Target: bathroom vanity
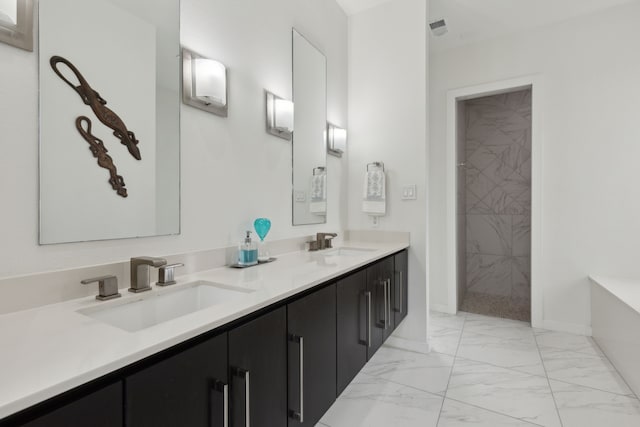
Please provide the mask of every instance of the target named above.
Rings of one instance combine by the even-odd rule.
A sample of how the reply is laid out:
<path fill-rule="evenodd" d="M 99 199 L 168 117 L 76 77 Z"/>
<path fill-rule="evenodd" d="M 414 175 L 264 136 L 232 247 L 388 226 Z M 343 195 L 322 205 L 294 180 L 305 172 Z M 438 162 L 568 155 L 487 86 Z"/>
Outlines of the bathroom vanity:
<path fill-rule="evenodd" d="M 174 289 L 154 290 L 147 296 L 137 294 L 125 295 L 119 301 L 99 302 L 86 298 L 0 316 L 0 336 L 7 345 L 0 356 L 0 376 L 4 380 L 0 392 L 0 425 L 55 426 L 59 425 L 128 426 L 282 426 L 315 425 L 337 397 L 407 315 L 407 243 L 349 243 L 342 247 L 314 253 L 301 251 L 280 256 L 276 262 L 244 270 L 220 268 L 179 278 Z M 140 303 L 141 299 L 164 298 L 171 293 L 202 286 L 216 286 L 225 289 L 242 289 L 239 297 L 157 324 L 118 327 L 106 317 L 101 318 L 94 313 Z"/>

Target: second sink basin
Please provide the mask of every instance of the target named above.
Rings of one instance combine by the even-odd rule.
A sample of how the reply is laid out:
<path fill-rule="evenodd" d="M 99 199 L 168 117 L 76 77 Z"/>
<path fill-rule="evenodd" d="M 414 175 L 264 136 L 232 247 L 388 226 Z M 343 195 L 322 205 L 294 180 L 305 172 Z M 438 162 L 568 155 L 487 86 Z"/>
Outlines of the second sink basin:
<path fill-rule="evenodd" d="M 324 252 L 324 255 L 331 256 L 357 256 L 365 254 L 369 252 L 375 251 L 375 249 L 366 248 L 348 247 L 339 247 L 337 248 L 329 249 Z"/>
<path fill-rule="evenodd" d="M 227 286 L 205 281 L 199 281 L 160 293 L 153 293 L 134 300 L 115 305 L 93 307 L 89 309 L 79 310 L 81 314 L 130 332 L 138 331 L 218 304 L 225 303 L 239 299 L 245 296 L 254 290 Z"/>

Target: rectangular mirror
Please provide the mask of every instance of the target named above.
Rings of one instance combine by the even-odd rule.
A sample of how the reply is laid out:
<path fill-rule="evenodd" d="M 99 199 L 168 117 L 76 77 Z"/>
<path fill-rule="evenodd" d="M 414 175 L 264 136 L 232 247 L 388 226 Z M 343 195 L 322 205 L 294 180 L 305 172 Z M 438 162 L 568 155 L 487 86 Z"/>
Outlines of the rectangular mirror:
<path fill-rule="evenodd" d="M 326 135 L 326 57 L 297 31 L 293 29 L 292 34 L 293 44 L 293 80 L 294 128 L 292 145 L 293 157 L 293 225 L 326 223 L 327 207 Z"/>
<path fill-rule="evenodd" d="M 180 116 L 180 61 L 179 0 L 82 0 L 48 0 L 39 3 L 40 52 L 40 244 L 178 234 L 180 227 Z"/>
<path fill-rule="evenodd" d="M 33 0 L 0 0 L 0 42 L 6 43 L 29 51 L 33 51 Z"/>

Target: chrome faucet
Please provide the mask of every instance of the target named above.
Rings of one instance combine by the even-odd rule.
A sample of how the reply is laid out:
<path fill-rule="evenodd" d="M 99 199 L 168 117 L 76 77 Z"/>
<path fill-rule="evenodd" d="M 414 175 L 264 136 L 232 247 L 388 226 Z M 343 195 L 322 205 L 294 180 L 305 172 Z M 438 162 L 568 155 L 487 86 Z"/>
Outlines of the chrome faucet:
<path fill-rule="evenodd" d="M 337 237 L 337 233 L 326 233 L 320 232 L 316 234 L 316 240 L 308 242 L 310 244 L 309 249 L 310 251 L 314 251 L 332 248 L 332 239 Z"/>
<path fill-rule="evenodd" d="M 130 277 L 131 286 L 128 290 L 131 292 L 137 293 L 147 291 L 151 289 L 150 282 L 150 267 L 160 267 L 167 264 L 166 259 L 153 257 L 136 257 L 130 259 Z"/>

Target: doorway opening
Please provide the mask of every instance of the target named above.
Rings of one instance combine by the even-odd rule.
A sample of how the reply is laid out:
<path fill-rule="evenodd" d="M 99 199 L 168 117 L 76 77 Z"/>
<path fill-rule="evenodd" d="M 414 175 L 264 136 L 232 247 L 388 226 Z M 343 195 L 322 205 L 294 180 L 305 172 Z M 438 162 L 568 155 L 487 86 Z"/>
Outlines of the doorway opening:
<path fill-rule="evenodd" d="M 456 99 L 455 112 L 456 188 L 456 291 L 457 309 L 467 312 L 531 322 L 531 272 L 532 164 L 532 86 L 526 86 L 490 94 L 482 94 Z"/>

